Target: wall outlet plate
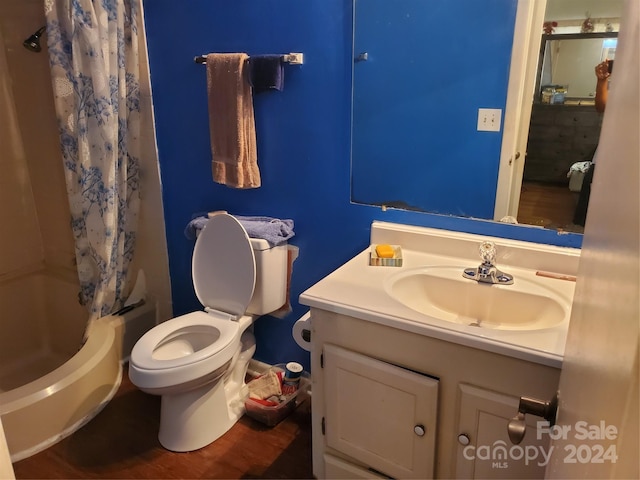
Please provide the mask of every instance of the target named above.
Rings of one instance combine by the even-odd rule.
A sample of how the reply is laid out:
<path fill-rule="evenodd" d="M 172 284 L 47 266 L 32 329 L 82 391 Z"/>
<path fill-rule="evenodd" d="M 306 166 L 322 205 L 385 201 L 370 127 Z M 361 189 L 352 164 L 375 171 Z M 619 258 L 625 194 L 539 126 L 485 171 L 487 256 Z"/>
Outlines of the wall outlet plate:
<path fill-rule="evenodd" d="M 502 109 L 493 109 L 479 108 L 478 111 L 478 116 L 477 131 L 493 131 L 498 132 L 500 131 L 501 123 Z"/>

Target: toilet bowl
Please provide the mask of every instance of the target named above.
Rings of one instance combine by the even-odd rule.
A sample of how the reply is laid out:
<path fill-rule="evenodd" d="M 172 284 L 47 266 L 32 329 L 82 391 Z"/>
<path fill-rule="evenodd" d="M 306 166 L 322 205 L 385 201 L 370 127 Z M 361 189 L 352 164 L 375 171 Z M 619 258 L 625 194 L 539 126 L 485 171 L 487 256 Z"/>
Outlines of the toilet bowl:
<path fill-rule="evenodd" d="M 180 452 L 196 450 L 210 444 L 231 428 L 244 413 L 243 386 L 248 364 L 255 351 L 255 339 L 250 330 L 255 319 L 282 306 L 286 299 L 287 245 L 272 247 L 263 239 L 250 239 L 238 220 L 226 213 L 211 218 L 196 240 L 192 261 L 192 274 L 196 295 L 205 307 L 204 311 L 193 312 L 171 319 L 156 326 L 141 337 L 132 350 L 129 365 L 129 376 L 133 384 L 145 392 L 161 396 L 160 443 L 169 450 Z"/>

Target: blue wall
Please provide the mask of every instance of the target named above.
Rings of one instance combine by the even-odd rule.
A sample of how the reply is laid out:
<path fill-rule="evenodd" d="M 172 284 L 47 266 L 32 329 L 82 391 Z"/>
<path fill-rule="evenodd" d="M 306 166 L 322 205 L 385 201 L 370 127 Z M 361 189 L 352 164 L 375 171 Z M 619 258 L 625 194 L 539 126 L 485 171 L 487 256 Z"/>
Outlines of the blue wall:
<path fill-rule="evenodd" d="M 229 2 L 206 0 L 148 0 L 144 4 L 169 257 L 174 313 L 178 315 L 203 308 L 195 297 L 191 279 L 191 258 L 193 243 L 182 234 L 194 212 L 223 209 L 237 215 L 263 215 L 294 219 L 296 235 L 291 242 L 300 248 L 300 255 L 294 266 L 291 290 L 294 311 L 284 319 L 262 317 L 255 325 L 258 347 L 255 358 L 270 363 L 299 361 L 309 368 L 308 354 L 300 349 L 291 338 L 291 324 L 307 310 L 296 302 L 300 293 L 356 254 L 367 247 L 371 221 L 375 219 L 562 245 L 579 245 L 581 236 L 559 235 L 552 231 L 397 210 L 382 212 L 379 208 L 350 204 L 350 166 L 351 4 L 349 0 L 236 0 Z M 263 187 L 253 190 L 235 190 L 212 182 L 207 106 L 205 66 L 194 63 L 193 57 L 210 52 L 246 52 L 250 54 L 304 52 L 305 65 L 285 67 L 284 91 L 257 95 L 254 100 L 259 162 Z M 451 131 L 451 142 L 459 141 L 457 133 Z M 454 10 L 452 18 L 465 13 Z"/>

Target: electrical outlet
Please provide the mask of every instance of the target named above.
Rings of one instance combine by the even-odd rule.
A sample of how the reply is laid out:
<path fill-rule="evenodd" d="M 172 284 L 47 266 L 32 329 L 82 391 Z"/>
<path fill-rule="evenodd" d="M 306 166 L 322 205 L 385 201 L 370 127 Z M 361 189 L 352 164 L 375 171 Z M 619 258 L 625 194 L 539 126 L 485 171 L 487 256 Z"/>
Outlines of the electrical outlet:
<path fill-rule="evenodd" d="M 477 131 L 493 131 L 498 132 L 500 131 L 502 110 L 500 109 L 491 109 L 480 108 L 478 111 L 478 116 Z"/>

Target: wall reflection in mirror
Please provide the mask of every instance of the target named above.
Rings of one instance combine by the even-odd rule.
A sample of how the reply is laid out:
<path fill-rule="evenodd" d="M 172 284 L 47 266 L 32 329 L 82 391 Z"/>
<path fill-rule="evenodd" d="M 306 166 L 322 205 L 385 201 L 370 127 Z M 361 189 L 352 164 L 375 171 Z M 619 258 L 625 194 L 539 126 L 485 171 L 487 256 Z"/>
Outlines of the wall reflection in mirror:
<path fill-rule="evenodd" d="M 544 35 L 542 39 L 537 80 L 531 115 L 518 220 L 525 223 L 578 232 L 582 232 L 585 224 L 594 166 L 593 162 L 601 130 L 602 114 L 595 105 L 597 79 L 594 68 L 603 61 L 613 62 L 617 40 L 617 33 L 603 33 Z"/>
<path fill-rule="evenodd" d="M 354 0 L 352 131 L 352 202 L 498 221 L 496 201 L 504 124 L 496 131 L 479 131 L 478 109 L 489 108 L 503 111 L 498 121 L 504 119 L 512 55 L 526 55 L 512 50 L 518 0 L 498 0 L 487 3 L 473 0 Z M 614 58 L 615 47 L 604 43 L 604 30 L 617 29 L 621 2 L 611 1 L 612 11 L 592 19 L 595 32 L 587 42 L 595 40 L 599 47 L 582 52 L 580 35 L 572 35 L 577 44 L 552 44 L 531 54 L 540 55 L 536 72 L 535 92 L 530 92 L 531 126 L 526 152 L 517 185 L 522 185 L 510 216 L 504 220 L 547 228 L 581 232 L 583 227 L 573 222 L 585 172 L 569 173 L 583 167 L 574 165 L 591 159 L 598 140 L 602 116 L 592 107 L 596 81 L 594 67 L 602 58 Z M 548 0 L 547 13 L 557 25 L 554 35 L 579 33 L 588 7 L 593 8 L 589 0 Z M 541 48 L 551 38 L 540 28 Z M 566 11 L 570 3 L 574 11 Z"/>

